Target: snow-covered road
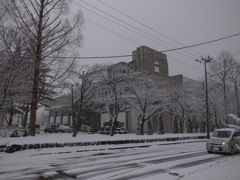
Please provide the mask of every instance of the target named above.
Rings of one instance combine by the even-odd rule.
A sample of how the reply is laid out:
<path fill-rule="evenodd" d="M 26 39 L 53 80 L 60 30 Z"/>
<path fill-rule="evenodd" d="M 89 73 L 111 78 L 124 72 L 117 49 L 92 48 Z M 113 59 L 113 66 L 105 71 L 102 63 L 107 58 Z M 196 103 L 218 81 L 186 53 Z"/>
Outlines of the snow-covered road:
<path fill-rule="evenodd" d="M 107 179 L 111 180 L 144 179 L 164 179 L 177 180 L 204 179 L 204 180 L 217 178 L 221 180 L 227 179 L 234 180 L 240 179 L 239 169 L 240 161 L 240 155 L 231 156 L 219 154 L 208 154 L 205 149 L 205 142 L 200 142 L 165 145 L 161 145 L 157 143 L 144 143 L 144 148 L 123 148 L 134 145 L 110 145 L 100 146 L 78 147 L 53 148 L 49 149 L 29 150 L 22 151 L 11 154 L 3 153 L 0 154 L 0 179 L 4 180 L 25 179 L 32 179 L 36 180 L 49 179 L 87 179 L 96 180 Z"/>

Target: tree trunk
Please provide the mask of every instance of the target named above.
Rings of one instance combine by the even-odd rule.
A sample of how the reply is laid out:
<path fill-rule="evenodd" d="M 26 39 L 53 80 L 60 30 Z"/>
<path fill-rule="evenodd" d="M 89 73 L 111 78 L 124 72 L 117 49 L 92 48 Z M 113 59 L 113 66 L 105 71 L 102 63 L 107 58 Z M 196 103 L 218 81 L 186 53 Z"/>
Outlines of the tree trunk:
<path fill-rule="evenodd" d="M 115 128 L 114 123 L 112 123 L 111 131 L 110 132 L 110 136 L 114 136 L 114 132 Z"/>
<path fill-rule="evenodd" d="M 81 103 L 79 107 L 78 105 L 77 117 L 76 122 L 76 133 L 78 133 L 78 132 L 81 127 L 81 118 L 82 106 L 82 102 L 79 103 Z"/>
<path fill-rule="evenodd" d="M 164 134 L 164 129 L 163 125 L 162 116 L 160 115 L 158 119 L 158 132 L 156 133 L 160 134 Z"/>
<path fill-rule="evenodd" d="M 14 114 L 13 101 L 12 104 L 10 108 L 10 115 L 8 123 L 8 126 L 12 126 L 13 116 Z"/>
<path fill-rule="evenodd" d="M 76 115 L 75 112 L 74 107 L 72 107 L 72 121 L 73 129 L 73 133 L 72 137 L 76 137 L 78 132 L 77 127 Z"/>
<path fill-rule="evenodd" d="M 223 86 L 224 100 L 224 115 L 225 123 L 228 124 L 227 117 L 227 97 L 226 86 L 225 81 L 224 79 Z"/>
<path fill-rule="evenodd" d="M 117 117 L 115 117 L 112 121 L 111 129 L 110 134 L 110 136 L 114 136 L 114 132 L 117 126 Z"/>
<path fill-rule="evenodd" d="M 25 108 L 25 112 L 23 124 L 23 128 L 26 128 L 27 126 L 27 121 L 29 110 L 29 104 L 27 104 L 27 106 Z"/>
<path fill-rule="evenodd" d="M 219 125 L 217 119 L 217 112 L 215 108 L 214 109 L 214 119 L 217 130 L 219 127 Z"/>
<path fill-rule="evenodd" d="M 179 122 L 179 131 L 182 135 L 183 131 L 183 123 L 181 122 Z"/>
<path fill-rule="evenodd" d="M 140 118 L 138 116 L 137 123 L 137 128 L 136 135 L 140 135 Z"/>
<path fill-rule="evenodd" d="M 178 123 L 178 119 L 176 115 L 174 118 L 173 127 L 173 132 L 175 133 L 179 133 Z"/>
<path fill-rule="evenodd" d="M 31 136 L 35 136 L 36 115 L 37 109 L 38 100 L 39 86 L 40 65 L 41 64 L 42 56 L 42 29 L 43 17 L 44 1 L 42 0 L 40 1 L 41 5 L 41 8 L 39 14 L 39 19 L 38 23 L 36 47 L 35 58 L 34 70 L 33 83 L 32 90 L 31 107 L 30 116 L 29 135 Z"/>
<path fill-rule="evenodd" d="M 72 119 L 73 129 L 73 133 L 72 137 L 76 137 L 77 135 L 77 128 L 75 115 L 75 111 L 73 111 L 72 114 Z"/>
<path fill-rule="evenodd" d="M 142 122 L 140 124 L 140 135 L 144 135 L 144 121 L 142 119 Z"/>
<path fill-rule="evenodd" d="M 76 119 L 75 112 L 74 101 L 73 88 L 73 84 L 71 87 L 71 102 L 72 108 L 71 106 L 72 110 L 72 119 L 73 133 L 72 137 L 76 137 L 77 135 L 77 127 L 76 122 L 77 124 Z"/>

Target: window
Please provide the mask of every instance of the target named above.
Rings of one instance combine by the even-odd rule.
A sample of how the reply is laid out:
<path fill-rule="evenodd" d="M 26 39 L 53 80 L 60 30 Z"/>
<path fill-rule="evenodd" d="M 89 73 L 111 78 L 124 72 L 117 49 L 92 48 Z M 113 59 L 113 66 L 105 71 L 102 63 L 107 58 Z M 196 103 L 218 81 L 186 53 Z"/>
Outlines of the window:
<path fill-rule="evenodd" d="M 230 131 L 215 131 L 212 136 L 212 137 L 225 138 L 229 138 L 231 136 L 232 132 Z"/>
<path fill-rule="evenodd" d="M 159 62 L 155 61 L 154 65 L 155 63 L 155 72 L 158 73 L 160 72 L 159 67 Z"/>

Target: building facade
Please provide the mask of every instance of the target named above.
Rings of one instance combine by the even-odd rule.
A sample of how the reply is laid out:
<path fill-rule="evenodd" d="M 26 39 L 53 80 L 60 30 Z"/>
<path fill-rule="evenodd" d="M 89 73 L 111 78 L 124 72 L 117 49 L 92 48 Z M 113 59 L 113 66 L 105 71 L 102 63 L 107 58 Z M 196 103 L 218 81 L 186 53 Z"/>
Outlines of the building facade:
<path fill-rule="evenodd" d="M 169 76 L 167 56 L 164 54 L 155 50 L 145 46 L 141 46 L 132 52 L 132 59 L 129 63 L 123 62 L 117 63 L 107 67 L 102 73 L 105 77 L 109 79 L 114 78 L 117 74 L 121 72 L 123 74 L 128 75 L 134 72 L 146 72 L 146 74 L 152 76 L 161 86 L 163 88 L 175 87 L 184 85 L 186 83 L 199 83 L 195 81 L 185 77 L 181 75 L 173 76 Z M 70 97 L 60 97 L 59 99 L 55 99 L 53 103 L 50 105 L 49 112 L 49 123 L 56 124 L 65 124 L 71 126 L 72 124 L 70 105 L 71 104 Z M 127 129 L 131 133 L 136 133 L 137 129 L 137 117 L 129 107 L 127 110 L 121 110 L 118 117 L 119 126 Z M 82 114 L 82 121 L 93 127 L 97 130 L 102 128 L 109 121 L 109 117 L 107 112 L 97 113 L 91 117 L 87 112 Z M 173 132 L 173 127 L 174 115 L 166 111 L 160 113 L 161 114 L 164 130 L 164 132 L 169 133 Z M 112 90 L 105 86 L 101 86 L 95 93 L 95 98 L 100 101 L 105 99 L 112 95 Z M 153 116 L 150 120 L 154 132 L 157 132 L 159 114 Z M 94 83 L 98 84 L 101 78 L 95 78 Z M 123 84 L 121 88 L 125 88 Z M 89 114 L 95 114 L 93 112 Z"/>
<path fill-rule="evenodd" d="M 168 69 L 168 65 L 167 56 L 164 54 L 155 50 L 145 46 L 140 46 L 142 47 L 138 47 L 135 51 L 132 52 L 132 60 L 130 63 L 134 69 L 134 71 L 143 72 L 147 72 L 148 75 L 152 75 L 156 76 L 160 78 L 164 78 L 169 76 Z"/>

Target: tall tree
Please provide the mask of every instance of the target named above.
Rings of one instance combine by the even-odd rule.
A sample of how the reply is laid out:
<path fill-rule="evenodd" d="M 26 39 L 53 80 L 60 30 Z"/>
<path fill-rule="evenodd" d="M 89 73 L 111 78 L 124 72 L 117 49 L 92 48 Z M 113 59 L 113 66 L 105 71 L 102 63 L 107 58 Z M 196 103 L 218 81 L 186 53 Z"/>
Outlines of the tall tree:
<path fill-rule="evenodd" d="M 98 87 L 94 86 L 94 82 L 97 77 L 95 72 L 99 72 L 98 71 L 100 67 L 96 65 L 92 66 L 82 66 L 78 72 L 79 73 L 75 73 L 78 77 L 80 82 L 77 82 L 75 83 L 73 99 L 74 99 L 74 103 L 72 107 L 73 109 L 74 114 L 73 123 L 73 137 L 77 137 L 77 133 L 81 126 L 81 116 L 83 109 L 90 105 L 93 102 L 92 99 L 97 88 Z M 76 118 L 75 116 L 76 114 Z"/>
<path fill-rule="evenodd" d="M 212 61 L 210 64 L 209 69 L 210 71 L 208 72 L 213 74 L 215 73 L 219 73 L 212 77 L 212 80 L 215 81 L 216 85 L 218 85 L 218 89 L 219 87 L 222 92 L 222 96 L 224 101 L 224 118 L 226 124 L 227 122 L 227 115 L 229 110 L 228 109 L 228 92 L 230 92 L 229 88 L 230 88 L 229 84 L 228 84 L 230 77 L 230 72 L 225 70 L 233 66 L 234 64 L 234 60 L 232 56 L 229 52 L 225 51 L 222 51 L 219 55 L 217 59 Z M 217 72 L 222 72 L 220 73 Z"/>
<path fill-rule="evenodd" d="M 179 133 L 183 133 L 184 131 L 184 125 L 186 122 L 189 116 L 199 116 L 203 112 L 199 113 L 199 111 L 202 103 L 202 96 L 200 96 L 201 92 L 202 92 L 201 83 L 198 82 L 192 83 L 189 82 L 184 84 L 173 87 L 167 88 L 165 93 L 168 100 L 168 103 L 166 104 L 166 108 L 176 116 L 177 118 Z M 200 118 L 202 117 L 197 117 Z"/>
<path fill-rule="evenodd" d="M 240 116 L 240 97 L 239 99 L 240 93 L 240 89 L 239 91 L 240 87 L 240 68 L 239 66 L 235 68 L 230 70 L 230 82 L 232 82 L 234 88 L 235 96 L 233 97 L 237 97 L 233 99 L 236 101 L 236 112 L 238 113 L 236 113 L 239 118 Z M 237 66 L 237 64 L 240 65 L 240 64 L 235 61 Z"/>
<path fill-rule="evenodd" d="M 33 64 L 32 89 L 31 101 L 29 135 L 33 136 L 35 135 L 36 113 L 43 90 L 47 89 L 45 85 L 50 84 L 43 81 L 48 81 L 52 84 L 58 79 L 62 79 L 73 66 L 73 62 L 67 63 L 61 58 L 58 57 L 70 53 L 70 50 L 81 43 L 82 38 L 81 29 L 83 22 L 83 17 L 81 11 L 80 11 L 72 17 L 70 15 L 69 0 L 9 0 L 9 6 L 5 6 L 12 18 L 11 25 L 17 25 L 18 29 L 23 33 L 30 43 L 29 49 L 31 50 L 27 57 L 32 58 Z"/>
<path fill-rule="evenodd" d="M 223 123 L 225 123 L 221 121 L 224 120 L 224 108 L 223 103 L 224 105 L 224 99 L 222 93 L 222 89 L 219 88 L 219 84 L 214 80 L 215 79 L 209 78 L 209 84 L 208 88 L 209 96 L 209 104 L 210 120 L 212 120 L 214 125 L 218 128 L 220 128 L 220 125 Z"/>
<path fill-rule="evenodd" d="M 111 122 L 111 130 L 110 135 L 114 137 L 114 131 L 117 126 L 117 121 L 119 113 L 127 108 L 125 103 L 126 93 L 127 83 L 131 78 L 130 74 L 127 73 L 128 65 L 124 64 L 117 64 L 115 68 L 115 65 L 111 66 L 105 66 L 100 70 L 98 71 L 99 73 L 98 83 L 97 81 L 96 85 L 100 87 L 97 92 L 96 95 L 96 102 L 102 106 L 102 112 L 107 112 L 109 117 L 109 122 Z"/>
<path fill-rule="evenodd" d="M 14 108 L 13 104 L 16 102 L 21 103 L 25 102 L 29 99 L 30 95 L 30 91 L 27 90 L 30 89 L 30 82 L 32 70 L 32 62 L 23 56 L 27 50 L 27 42 L 21 33 L 15 28 L 6 26 L 6 27 L 0 29 L 0 48 L 4 51 L 0 52 L 1 60 L 0 65 L 1 63 L 0 70 L 0 78 L 2 82 L 0 85 L 0 109 L 4 112 L 10 108 L 9 112 L 13 112 Z M 11 125 L 12 119 L 11 117 L 9 123 L 7 124 Z M 14 114 L 10 113 L 12 115 Z"/>
<path fill-rule="evenodd" d="M 144 135 L 144 126 L 145 122 L 149 121 L 152 116 L 161 109 L 161 91 L 159 87 L 150 77 L 146 76 L 146 74 L 139 73 L 135 73 L 132 77 L 132 81 L 130 81 L 129 86 L 127 92 L 128 92 L 128 96 L 127 100 L 129 105 L 133 108 L 133 111 L 138 118 L 140 126 L 140 135 Z M 148 127 L 150 127 L 149 125 L 148 123 Z"/>

